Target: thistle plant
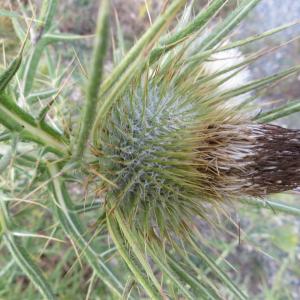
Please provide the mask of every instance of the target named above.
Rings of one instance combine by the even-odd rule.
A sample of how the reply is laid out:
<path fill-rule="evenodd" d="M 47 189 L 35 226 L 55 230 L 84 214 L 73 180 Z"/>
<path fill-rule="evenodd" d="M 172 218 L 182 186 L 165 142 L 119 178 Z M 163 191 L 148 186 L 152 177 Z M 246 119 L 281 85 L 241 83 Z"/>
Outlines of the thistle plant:
<path fill-rule="evenodd" d="M 1 184 L 0 215 L 1 251 L 12 256 L 11 265 L 17 265 L 29 280 L 28 299 L 34 298 L 59 299 L 65 296 L 69 285 L 80 291 L 83 285 L 87 299 L 93 299 L 93 291 L 106 299 L 222 299 L 226 298 L 247 299 L 247 295 L 218 264 L 201 238 L 201 221 L 214 228 L 218 227 L 218 217 L 226 218 L 228 210 L 234 209 L 237 203 L 262 206 L 266 203 L 283 212 L 299 215 L 299 209 L 266 200 L 267 195 L 295 189 L 299 186 L 299 132 L 267 123 L 300 110 L 298 102 L 259 115 L 253 103 L 257 92 L 300 71 L 300 65 L 257 80 L 249 80 L 247 67 L 265 53 L 259 52 L 243 57 L 239 48 L 289 28 L 290 24 L 238 41 L 232 40 L 229 35 L 260 1 L 256 0 L 243 0 L 216 25 L 216 16 L 229 1 L 213 0 L 198 13 L 193 10 L 194 1 L 175 0 L 168 4 L 143 36 L 127 52 L 119 23 L 113 49 L 114 68 L 107 75 L 104 69 L 110 38 L 110 24 L 111 6 L 109 0 L 101 1 L 92 58 L 87 76 L 78 56 L 73 61 L 79 62 L 82 78 L 82 112 L 72 106 L 66 86 L 72 75 L 71 71 L 62 72 L 60 64 L 53 61 L 57 54 L 52 48 L 56 42 L 70 42 L 87 37 L 58 33 L 55 27 L 55 13 L 58 1 L 44 1 L 38 18 L 2 10 L 1 14 L 11 17 L 16 32 L 22 42 L 19 53 L 2 74 L 0 78 L 0 90 L 1 156 L 0 162 Z M 42 60 L 47 60 L 47 75 L 43 75 L 39 70 Z M 52 258 L 52 270 L 44 269 L 41 262 Z M 28 225 L 36 229 L 36 233 L 28 233 L 19 229 Z M 26 241 L 29 237 L 38 253 L 32 253 L 31 243 Z M 79 186 L 79 197 L 73 186 Z M 66 280 L 60 291 L 60 280 Z M 24 32 L 24 21 L 29 28 Z"/>

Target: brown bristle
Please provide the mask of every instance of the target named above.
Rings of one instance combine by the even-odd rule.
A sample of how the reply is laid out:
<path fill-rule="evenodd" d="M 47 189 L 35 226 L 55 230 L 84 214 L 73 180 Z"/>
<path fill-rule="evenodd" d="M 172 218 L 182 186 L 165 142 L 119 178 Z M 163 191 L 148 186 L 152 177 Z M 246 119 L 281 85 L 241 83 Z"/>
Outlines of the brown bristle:
<path fill-rule="evenodd" d="M 204 135 L 203 144 L 199 146 L 199 156 L 203 163 L 203 167 L 199 167 L 199 172 L 209 175 L 202 184 L 208 186 L 213 195 L 219 198 L 229 198 L 233 196 L 248 196 L 263 197 L 268 194 L 281 192 L 291 190 L 300 186 L 300 131 L 283 128 L 279 126 L 266 124 L 233 124 L 229 125 L 223 124 L 218 126 L 214 125 L 207 128 L 199 134 Z"/>
<path fill-rule="evenodd" d="M 253 184 L 253 188 L 251 192 L 254 195 L 261 195 L 281 192 L 294 189 L 300 186 L 300 130 L 292 130 L 269 124 L 264 125 L 260 125 L 261 135 L 257 137 L 255 148 L 255 154 L 253 157 L 253 163 L 251 167 L 252 172 L 248 175 Z"/>

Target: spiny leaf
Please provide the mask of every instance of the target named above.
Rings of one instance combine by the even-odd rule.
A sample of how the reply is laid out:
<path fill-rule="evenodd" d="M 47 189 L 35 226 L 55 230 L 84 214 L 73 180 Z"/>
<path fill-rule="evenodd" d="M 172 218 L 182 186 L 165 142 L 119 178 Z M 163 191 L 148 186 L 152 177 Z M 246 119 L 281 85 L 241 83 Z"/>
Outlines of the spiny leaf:
<path fill-rule="evenodd" d="M 209 57 L 214 54 L 226 51 L 232 49 L 237 48 L 241 48 L 241 47 L 268 37 L 285 30 L 291 28 L 291 27 L 299 24 L 299 21 L 290 23 L 283 25 L 253 36 L 250 36 L 241 40 L 227 43 L 229 44 L 212 49 L 200 52 L 190 56 L 187 59 L 187 61 L 192 62 L 198 63 L 204 59 Z"/>
<path fill-rule="evenodd" d="M 300 65 L 296 66 L 288 69 L 273 75 L 256 80 L 241 86 L 240 87 L 222 92 L 203 100 L 204 101 L 211 101 L 214 103 L 226 100 L 249 92 L 252 91 L 266 87 L 266 86 L 284 78 L 286 78 L 300 71 Z"/>
<path fill-rule="evenodd" d="M 10 229 L 12 223 L 7 207 L 6 208 L 7 203 L 0 198 L 0 217 L 4 243 L 9 250 L 18 265 L 28 277 L 29 279 L 36 287 L 46 299 L 51 300 L 56 299 L 55 295 L 47 281 L 38 266 L 36 266 L 31 258 L 27 252 L 17 239 L 11 234 Z M 3 195 L 1 193 L 1 198 Z"/>
<path fill-rule="evenodd" d="M 54 208 L 59 222 L 62 228 L 68 236 L 70 236 L 86 258 L 89 264 L 100 279 L 117 295 L 121 297 L 124 288 L 117 278 L 101 259 L 86 240 L 83 233 L 82 226 L 79 219 L 73 211 L 73 204 L 70 198 L 63 181 L 57 177 L 60 169 L 57 165 L 52 164 L 48 164 L 48 169 L 52 179 L 51 185 L 54 195 Z"/>
<path fill-rule="evenodd" d="M 0 93 L 2 93 L 5 89 L 16 73 L 19 69 L 21 65 L 22 61 L 23 53 L 26 43 L 26 42 L 28 38 L 29 32 L 31 25 L 30 25 L 27 31 L 25 38 L 18 55 L 17 56 L 12 62 L 4 73 L 0 75 Z"/>
<path fill-rule="evenodd" d="M 16 73 L 18 71 L 22 61 L 22 55 L 18 55 L 12 62 L 7 69 L 0 77 L 0 92 L 3 92 Z"/>
<path fill-rule="evenodd" d="M 67 142 L 61 134 L 51 127 L 44 122 L 38 125 L 34 118 L 22 109 L 8 96 L 2 93 L 0 96 L 0 121 L 4 126 L 13 131 L 19 132 L 24 139 L 28 139 L 49 147 L 49 150 L 60 155 L 67 152 L 66 144 Z"/>

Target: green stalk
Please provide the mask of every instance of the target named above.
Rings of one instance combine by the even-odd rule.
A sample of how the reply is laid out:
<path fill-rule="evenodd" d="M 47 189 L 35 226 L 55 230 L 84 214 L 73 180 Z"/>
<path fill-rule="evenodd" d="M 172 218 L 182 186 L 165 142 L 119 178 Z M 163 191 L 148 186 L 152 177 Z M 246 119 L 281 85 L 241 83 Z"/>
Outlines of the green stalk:
<path fill-rule="evenodd" d="M 109 18 L 109 9 L 110 5 L 109 0 L 103 0 L 101 5 L 101 9 L 99 9 L 98 24 L 97 22 L 96 36 L 90 75 L 89 82 L 87 89 L 87 94 L 84 111 L 77 143 L 74 153 L 74 159 L 81 159 L 89 137 L 91 128 L 95 117 L 98 98 L 98 94 L 102 77 L 103 70 L 104 60 L 107 50 L 109 25 L 108 26 Z"/>
<path fill-rule="evenodd" d="M 141 71 L 147 63 L 147 59 L 148 53 L 154 45 L 155 41 L 159 35 L 168 25 L 176 15 L 180 8 L 185 4 L 186 0 L 175 0 L 155 22 L 149 29 L 131 49 L 110 75 L 103 83 L 100 90 L 100 99 L 105 99 L 100 102 L 100 106 L 95 119 L 92 130 L 92 134 L 94 143 L 97 143 L 97 129 L 100 123 L 104 120 L 105 116 L 112 106 L 118 99 L 119 95 L 127 88 L 130 81 L 133 77 L 140 73 Z M 109 94 L 106 93 L 113 87 Z"/>
<path fill-rule="evenodd" d="M 38 18 L 41 22 L 36 28 L 38 36 L 36 43 L 35 48 L 33 52 L 30 56 L 28 61 L 26 65 L 24 76 L 24 96 L 28 96 L 32 88 L 33 82 L 40 59 L 43 51 L 50 41 L 44 38 L 44 33 L 47 33 L 50 29 L 52 25 L 54 15 L 55 15 L 57 4 L 57 0 L 44 0 L 41 11 L 41 16 Z"/>

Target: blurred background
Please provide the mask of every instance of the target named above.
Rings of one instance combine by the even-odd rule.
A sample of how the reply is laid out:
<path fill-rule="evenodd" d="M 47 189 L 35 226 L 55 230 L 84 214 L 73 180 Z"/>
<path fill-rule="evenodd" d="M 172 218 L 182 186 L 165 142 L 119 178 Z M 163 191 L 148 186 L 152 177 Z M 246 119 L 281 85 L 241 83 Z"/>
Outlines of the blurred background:
<path fill-rule="evenodd" d="M 213 233 L 205 224 L 200 224 L 203 228 L 203 234 L 208 236 L 212 241 L 216 253 L 227 258 L 229 271 L 233 266 L 232 276 L 240 285 L 245 287 L 252 299 L 267 299 L 271 300 L 300 299 L 300 218 L 295 216 L 282 214 L 270 209 L 261 209 L 245 206 L 241 206 L 232 216 L 235 222 L 239 222 L 241 229 L 241 240 L 239 244 L 236 234 L 231 234 L 236 230 L 228 220 L 224 225 L 227 230 L 222 235 Z M 252 78 L 255 79 L 278 72 L 283 69 L 300 63 L 300 26 L 296 25 L 291 28 L 266 39 L 241 49 L 245 56 L 259 48 L 269 50 L 277 47 L 277 51 L 272 51 L 249 66 Z M 257 34 L 283 24 L 300 20 L 300 1 L 294 0 L 263 0 L 232 35 L 232 40 Z M 128 47 L 141 35 L 162 9 L 163 1 L 155 0 L 113 0 L 114 15 L 117 15 Z M 65 0 L 59 1 L 56 19 L 57 30 L 84 35 L 91 35 L 94 30 L 98 4 L 99 0 Z M 290 101 L 300 101 L 300 73 L 266 89 L 259 96 L 259 105 L 262 110 L 269 110 Z M 0 17 L 0 46 L 5 48 L 6 59 L 14 56 L 18 49 L 18 43 L 11 23 L 8 18 Z M 58 46 L 64 49 L 63 60 L 66 65 L 74 54 L 73 46 L 84 65 L 87 65 L 93 39 L 85 39 L 75 43 L 71 48 L 69 44 Z M 20 9 L 20 4 L 39 8 L 41 0 L 23 1 L 14 1 L 0 0 L 0 9 Z M 300 207 L 300 193 L 291 192 L 271 198 L 280 201 Z M 300 128 L 300 113 L 296 113 L 288 117 L 276 122 L 291 128 Z M 195 11 L 207 4 L 208 0 L 198 0 L 195 5 Z M 82 90 L 77 90 L 72 95 L 74 101 L 79 100 Z M 112 37 L 116 32 L 115 19 L 112 16 Z M 237 4 L 233 3 L 225 8 L 228 10 Z M 220 14 L 217 18 L 222 18 L 224 14 Z M 109 61 L 106 69 L 110 68 Z M 0 58 L 3 63 L 3 54 Z"/>

